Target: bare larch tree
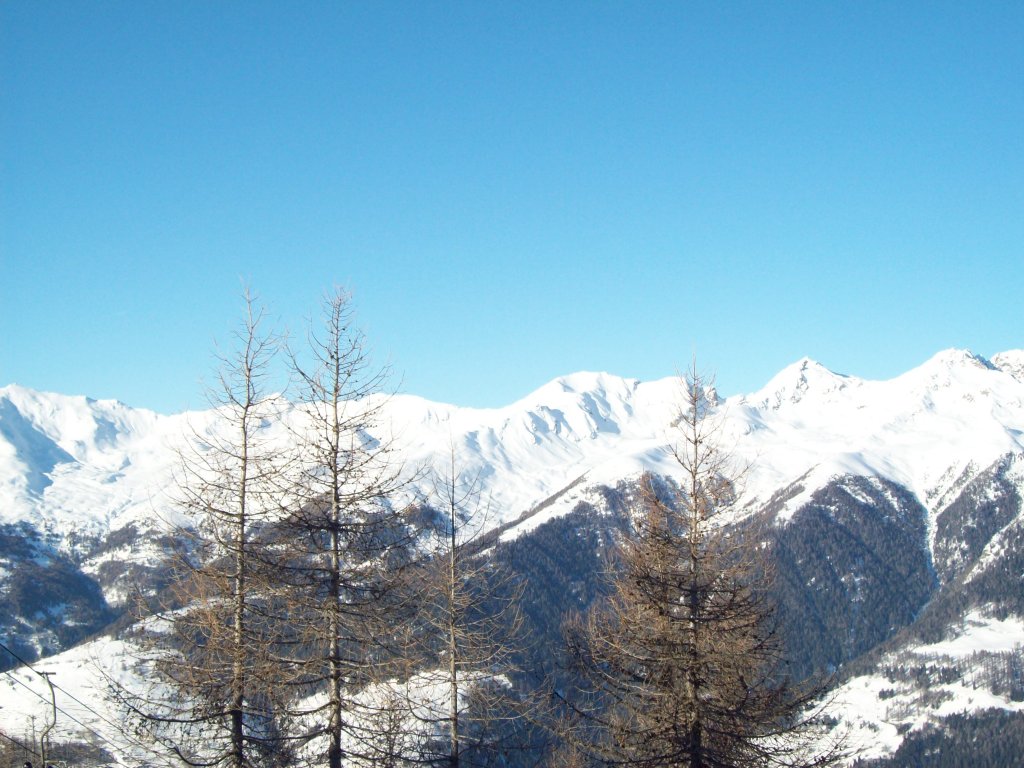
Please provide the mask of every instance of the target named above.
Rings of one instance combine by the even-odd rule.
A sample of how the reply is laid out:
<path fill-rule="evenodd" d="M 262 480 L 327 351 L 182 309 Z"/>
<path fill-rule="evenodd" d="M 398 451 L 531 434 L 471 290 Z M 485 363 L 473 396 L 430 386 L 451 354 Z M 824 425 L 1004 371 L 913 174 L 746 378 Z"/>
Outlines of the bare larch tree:
<path fill-rule="evenodd" d="M 201 426 L 194 425 L 192 445 L 182 451 L 177 493 L 180 508 L 195 524 L 178 532 L 182 545 L 172 565 L 176 576 L 158 615 L 142 623 L 139 641 L 150 650 L 150 691 L 114 691 L 128 706 L 138 726 L 190 765 L 241 768 L 281 765 L 285 761 L 282 717 L 276 696 L 282 673 L 276 661 L 279 623 L 273 615 L 260 535 L 275 513 L 285 459 L 267 428 L 281 402 L 265 389 L 278 341 L 262 330 L 262 312 L 249 292 L 245 293 L 245 320 L 234 336 L 231 350 L 221 355 L 216 387 L 209 390 L 214 419 Z"/>
<path fill-rule="evenodd" d="M 304 723 L 310 759 L 324 758 L 329 768 L 339 768 L 347 761 L 374 765 L 373 729 L 389 699 L 369 689 L 385 677 L 394 661 L 403 608 L 402 581 L 415 533 L 395 496 L 404 480 L 381 419 L 387 370 L 373 367 L 361 332 L 353 326 L 353 310 L 349 294 L 340 288 L 324 298 L 322 324 L 308 333 L 308 364 L 294 350 L 290 356 L 299 391 L 298 404 L 306 417 L 295 430 L 300 464 L 282 523 L 278 594 L 289 607 L 294 689 L 306 698 L 293 707 L 296 722 Z"/>
<path fill-rule="evenodd" d="M 420 586 L 420 620 L 425 630 L 417 634 L 421 648 L 410 657 L 436 659 L 440 667 L 428 676 L 445 692 L 431 706 L 414 708 L 420 720 L 436 730 L 439 738 L 429 739 L 420 749 L 419 763 L 452 767 L 500 764 L 502 754 L 516 750 L 510 724 L 523 714 L 511 691 L 508 675 L 515 671 L 513 660 L 522 643 L 522 617 L 518 606 L 523 590 L 500 565 L 483 555 L 487 540 L 490 505 L 481 498 L 479 477 L 459 471 L 454 446 L 450 445 L 448 467 L 433 472 L 434 537 Z"/>
<path fill-rule="evenodd" d="M 729 768 L 741 766 L 821 766 L 835 763 L 841 753 L 835 744 L 817 747 L 815 727 L 807 711 L 817 688 L 792 684 L 784 675 L 784 651 L 766 595 L 767 557 L 756 536 L 743 535 L 739 528 L 721 524 L 736 497 L 737 473 L 729 455 L 721 447 L 710 382 L 691 369 L 683 381 L 685 397 L 677 423 L 678 439 L 673 452 L 683 471 L 679 485 L 646 477 L 641 507 L 616 552 L 609 599 L 566 627 L 570 656 L 586 684 L 582 695 L 569 703 L 575 726 L 569 730 L 570 750 L 578 764 L 585 754 L 595 764 L 644 767 Z"/>

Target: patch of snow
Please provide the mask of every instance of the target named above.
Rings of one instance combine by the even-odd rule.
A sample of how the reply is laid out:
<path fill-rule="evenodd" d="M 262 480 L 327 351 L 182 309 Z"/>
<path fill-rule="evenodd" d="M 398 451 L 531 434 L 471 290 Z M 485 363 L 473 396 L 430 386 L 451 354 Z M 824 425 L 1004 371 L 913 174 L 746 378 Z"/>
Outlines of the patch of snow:
<path fill-rule="evenodd" d="M 118 765 L 167 764 L 155 758 L 123 724 L 123 715 L 112 703 L 107 693 L 108 679 L 132 686 L 141 687 L 143 678 L 132 662 L 132 651 L 122 642 L 105 637 L 59 655 L 33 663 L 33 670 L 18 668 L 0 678 L 0 700 L 4 701 L 0 713 L 0 729 L 22 740 L 30 741 L 33 723 L 36 732 L 51 719 L 51 694 L 46 681 L 37 671 L 51 672 L 58 715 L 56 725 L 49 738 L 54 741 L 82 739 L 97 740 L 114 753 Z"/>
<path fill-rule="evenodd" d="M 1012 651 L 1024 647 L 1024 619 L 1013 615 L 1002 620 L 987 616 L 981 610 L 973 610 L 967 614 L 962 624 L 961 631 L 955 638 L 928 645 L 915 647 L 913 652 L 920 655 L 940 655 L 954 657 L 961 657 L 984 651 L 995 653 Z"/>

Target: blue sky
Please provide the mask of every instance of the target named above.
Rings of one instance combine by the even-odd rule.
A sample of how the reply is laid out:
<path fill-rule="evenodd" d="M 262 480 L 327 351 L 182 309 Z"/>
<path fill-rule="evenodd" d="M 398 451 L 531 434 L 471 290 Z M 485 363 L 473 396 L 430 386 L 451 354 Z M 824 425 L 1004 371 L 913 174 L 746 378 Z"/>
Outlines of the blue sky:
<path fill-rule="evenodd" d="M 807 354 L 834 370 L 875 379 L 895 376 L 949 346 L 967 347 L 983 355 L 1024 346 L 1024 11 L 1022 3 L 197 2 L 6 2 L 0 12 L 0 381 L 171 411 L 203 405 L 201 380 L 211 376 L 213 340 L 225 338 L 241 316 L 240 284 L 249 282 L 281 324 L 299 329 L 332 284 L 348 285 L 376 357 L 391 362 L 402 391 L 464 405 L 506 405 L 560 374 L 596 369 L 647 380 L 673 374 L 695 354 L 727 393 L 755 390 L 782 367 Z"/>

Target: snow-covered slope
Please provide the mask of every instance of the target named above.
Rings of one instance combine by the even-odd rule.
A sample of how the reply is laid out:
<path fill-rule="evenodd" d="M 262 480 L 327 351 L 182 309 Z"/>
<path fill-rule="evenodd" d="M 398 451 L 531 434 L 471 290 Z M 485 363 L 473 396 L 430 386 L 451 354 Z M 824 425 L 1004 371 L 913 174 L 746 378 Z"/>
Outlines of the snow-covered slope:
<path fill-rule="evenodd" d="M 77 532 L 102 534 L 148 516 L 167 507 L 163 494 L 169 483 L 177 449 L 181 447 L 188 416 L 162 416 L 149 411 L 130 408 L 119 402 L 41 393 L 13 385 L 0 389 L 0 523 L 27 521 L 47 532 Z"/>
<path fill-rule="evenodd" d="M 30 744 L 43 726 L 51 722 L 53 702 L 57 708 L 57 718 L 50 742 L 56 744 L 77 741 L 102 745 L 115 759 L 114 765 L 168 765 L 171 761 L 165 756 L 154 754 L 144 741 L 134 736 L 124 725 L 124 714 L 111 700 L 108 690 L 111 679 L 133 690 L 143 690 L 142 680 L 134 664 L 137 652 L 121 640 L 102 638 L 73 648 L 46 660 L 45 666 L 13 670 L 0 677 L 0 730 L 24 744 Z M 53 699 L 47 681 L 39 672 L 53 673 L 51 679 L 54 685 Z"/>

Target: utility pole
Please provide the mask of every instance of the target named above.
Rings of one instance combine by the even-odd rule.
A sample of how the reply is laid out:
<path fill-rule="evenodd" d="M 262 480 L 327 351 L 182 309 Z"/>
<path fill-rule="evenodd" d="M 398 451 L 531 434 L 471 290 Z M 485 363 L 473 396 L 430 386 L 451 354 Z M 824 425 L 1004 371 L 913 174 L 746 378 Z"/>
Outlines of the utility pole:
<path fill-rule="evenodd" d="M 43 731 L 40 740 L 40 749 L 42 768 L 47 768 L 47 743 L 49 734 L 56 724 L 57 711 L 56 707 L 54 686 L 50 678 L 55 672 L 50 672 L 38 671 L 38 674 L 44 677 L 49 687 L 51 695 L 52 711 L 52 720 Z"/>

